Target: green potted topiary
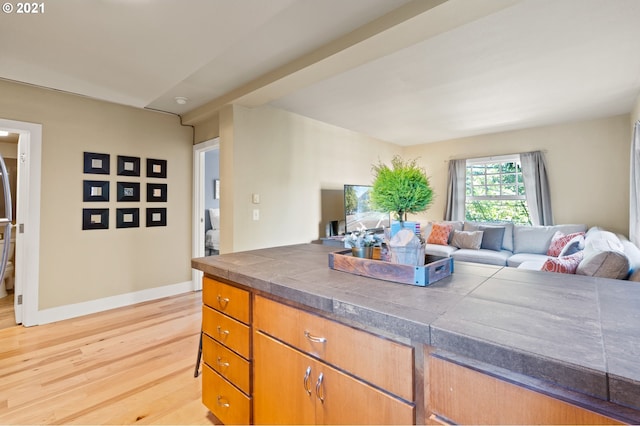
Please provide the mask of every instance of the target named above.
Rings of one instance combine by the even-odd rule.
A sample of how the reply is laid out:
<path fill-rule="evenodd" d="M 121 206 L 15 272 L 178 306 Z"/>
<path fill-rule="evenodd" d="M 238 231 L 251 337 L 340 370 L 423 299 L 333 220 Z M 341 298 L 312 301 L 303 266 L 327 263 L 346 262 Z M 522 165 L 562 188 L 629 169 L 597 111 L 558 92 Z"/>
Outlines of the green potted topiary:
<path fill-rule="evenodd" d="M 371 202 L 376 210 L 394 212 L 397 220 L 403 223 L 406 219 L 408 213 L 415 214 L 426 210 L 432 202 L 433 193 L 424 169 L 418 165 L 415 159 L 407 161 L 396 155 L 391 161 L 391 167 L 381 162 L 371 167 L 375 175 L 371 195 Z"/>
<path fill-rule="evenodd" d="M 386 242 L 391 252 L 391 262 L 398 263 L 420 265 L 424 264 L 424 248 L 423 241 L 411 231 L 403 229 L 408 213 L 415 214 L 426 210 L 432 202 L 433 193 L 424 169 L 418 165 L 416 160 L 405 161 L 399 156 L 393 156 L 390 167 L 380 162 L 372 167 L 375 177 L 370 197 L 372 205 L 376 210 L 394 212 L 400 224 L 400 230 Z"/>

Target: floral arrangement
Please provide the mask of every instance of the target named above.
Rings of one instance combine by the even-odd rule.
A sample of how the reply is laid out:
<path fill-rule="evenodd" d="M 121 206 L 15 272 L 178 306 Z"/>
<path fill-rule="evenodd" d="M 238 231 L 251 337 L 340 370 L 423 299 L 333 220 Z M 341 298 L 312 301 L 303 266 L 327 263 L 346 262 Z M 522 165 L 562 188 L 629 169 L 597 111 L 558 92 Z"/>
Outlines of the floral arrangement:
<path fill-rule="evenodd" d="M 354 248 L 369 247 L 378 246 L 382 243 L 383 239 L 381 236 L 365 230 L 358 230 L 360 231 L 355 231 L 345 237 L 345 242 L 349 247 Z"/>

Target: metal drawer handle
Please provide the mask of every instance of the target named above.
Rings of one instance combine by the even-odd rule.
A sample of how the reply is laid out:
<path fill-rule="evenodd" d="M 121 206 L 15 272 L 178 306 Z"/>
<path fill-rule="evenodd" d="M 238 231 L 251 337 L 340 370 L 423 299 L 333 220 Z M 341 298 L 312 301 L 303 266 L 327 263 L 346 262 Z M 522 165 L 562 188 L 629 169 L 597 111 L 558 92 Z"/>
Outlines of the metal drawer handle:
<path fill-rule="evenodd" d="M 323 373 L 320 373 L 316 385 L 316 395 L 318 399 L 319 399 L 321 403 L 324 403 L 324 393 L 322 383 L 323 385 Z"/>
<path fill-rule="evenodd" d="M 222 307 L 223 303 L 225 306 L 230 302 L 230 299 L 228 298 L 223 297 L 219 294 L 218 293 L 217 300 Z"/>
<path fill-rule="evenodd" d="M 227 408 L 231 406 L 230 405 L 228 401 L 225 397 L 218 395 L 217 398 L 217 402 L 219 406 Z M 227 401 L 228 402 L 223 402 L 223 401 Z"/>
<path fill-rule="evenodd" d="M 304 336 L 310 341 L 316 343 L 326 343 L 327 341 L 327 339 L 323 337 L 319 337 L 311 335 L 309 332 L 310 331 L 305 330 L 304 332 Z"/>
<path fill-rule="evenodd" d="M 222 330 L 221 326 L 217 326 L 217 330 L 219 335 L 222 336 L 224 335 L 227 336 L 230 334 L 229 330 Z"/>
<path fill-rule="evenodd" d="M 308 366 L 305 373 L 303 381 L 304 390 L 306 391 L 308 395 L 311 395 L 311 390 L 308 385 L 309 378 L 311 373 L 311 368 L 312 367 Z"/>
<path fill-rule="evenodd" d="M 227 362 L 223 362 L 221 357 L 217 357 L 217 364 L 221 367 L 229 367 L 230 364 Z"/>

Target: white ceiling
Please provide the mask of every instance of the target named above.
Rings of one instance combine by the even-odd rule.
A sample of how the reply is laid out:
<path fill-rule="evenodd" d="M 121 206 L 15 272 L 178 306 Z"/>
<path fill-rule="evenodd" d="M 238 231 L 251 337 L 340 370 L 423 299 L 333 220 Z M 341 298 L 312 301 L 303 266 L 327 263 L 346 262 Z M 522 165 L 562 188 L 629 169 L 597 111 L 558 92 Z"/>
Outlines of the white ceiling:
<path fill-rule="evenodd" d="M 58 0 L 45 2 L 45 13 L 30 15 L 0 12 L 0 78 L 47 87 L 132 106 L 176 113 L 193 122 L 207 118 L 225 103 L 234 102 L 253 107 L 265 103 L 401 145 L 408 145 L 631 112 L 640 90 L 640 0 L 448 0 L 372 0 Z M 185 106 L 175 103 L 177 95 L 190 99 Z"/>

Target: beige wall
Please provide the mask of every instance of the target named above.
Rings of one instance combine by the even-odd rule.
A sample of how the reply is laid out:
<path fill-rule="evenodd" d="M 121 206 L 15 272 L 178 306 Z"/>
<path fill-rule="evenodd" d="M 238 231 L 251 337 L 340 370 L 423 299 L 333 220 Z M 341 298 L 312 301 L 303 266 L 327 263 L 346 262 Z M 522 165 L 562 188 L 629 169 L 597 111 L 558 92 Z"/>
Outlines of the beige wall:
<path fill-rule="evenodd" d="M 444 215 L 446 200 L 446 187 L 448 160 L 455 158 L 470 158 L 539 150 L 545 151 L 551 190 L 553 212 L 556 223 L 585 223 L 591 226 L 595 225 L 628 235 L 629 177 L 629 158 L 631 134 L 629 128 L 629 114 L 602 119 L 493 134 L 409 147 L 403 151 L 406 157 L 418 157 L 430 176 L 436 197 L 433 206 L 418 220 L 441 220 Z"/>
<path fill-rule="evenodd" d="M 266 107 L 252 109 L 234 106 L 223 110 L 220 116 L 221 187 L 221 251 L 226 252 L 309 242 L 325 235 L 321 202 L 323 190 L 342 190 L 345 183 L 371 184 L 372 180 L 371 165 L 379 160 L 389 161 L 394 154 L 401 152 L 401 147 L 278 109 Z M 252 218 L 253 209 L 260 209 L 260 220 L 255 222 Z M 253 193 L 260 194 L 260 204 L 252 204 Z"/>
<path fill-rule="evenodd" d="M 44 309 L 190 281 L 192 185 L 192 128 L 181 126 L 178 117 L 98 101 L 53 91 L 0 81 L 0 118 L 42 124 L 42 162 L 39 308 Z M 167 227 L 145 228 L 145 207 L 153 205 L 146 203 L 145 182 L 146 158 L 166 159 L 168 163 L 168 203 L 160 205 L 168 207 Z M 82 203 L 82 183 L 84 179 L 107 180 L 111 182 L 109 203 Z M 82 231 L 82 209 L 88 207 L 109 207 L 109 230 Z M 83 151 L 111 154 L 111 175 L 82 174 Z M 138 203 L 116 203 L 116 181 L 121 180 L 140 181 L 142 201 Z M 116 176 L 117 155 L 141 157 L 142 178 L 128 178 Z M 120 207 L 136 207 L 140 206 L 140 228 L 115 229 L 115 208 Z"/>

